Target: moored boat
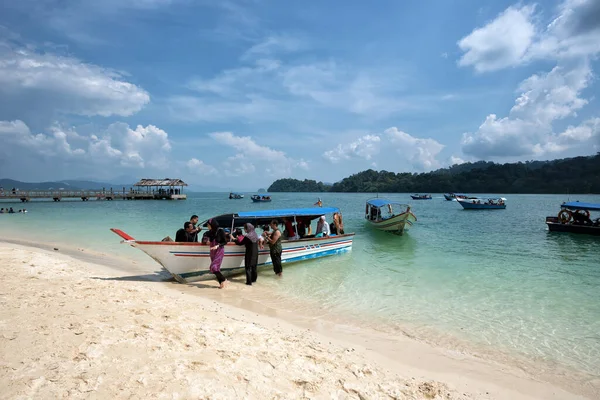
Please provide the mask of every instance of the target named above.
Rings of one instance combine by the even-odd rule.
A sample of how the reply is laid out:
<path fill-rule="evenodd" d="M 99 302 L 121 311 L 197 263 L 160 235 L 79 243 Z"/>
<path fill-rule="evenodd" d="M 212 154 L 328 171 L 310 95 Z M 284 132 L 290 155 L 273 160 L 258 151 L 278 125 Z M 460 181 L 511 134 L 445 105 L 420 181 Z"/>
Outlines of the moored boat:
<path fill-rule="evenodd" d="M 254 202 L 271 202 L 271 195 L 267 193 L 263 193 L 259 194 L 253 195 L 252 194 L 251 199 Z"/>
<path fill-rule="evenodd" d="M 445 199 L 449 201 L 455 201 L 459 199 L 466 199 L 473 198 L 475 197 L 470 197 L 465 194 L 459 193 L 446 193 L 448 194 L 444 194 Z"/>
<path fill-rule="evenodd" d="M 600 217 L 594 218 L 590 218 L 591 214 L 590 211 L 600 211 L 600 204 L 596 203 L 587 203 L 575 201 L 571 202 L 563 203 L 557 216 L 550 216 L 546 217 L 546 221 L 549 231 L 556 232 L 566 232 L 583 234 L 600 235 Z"/>
<path fill-rule="evenodd" d="M 506 209 L 506 198 L 469 198 L 467 199 L 456 199 L 464 209 Z"/>
<path fill-rule="evenodd" d="M 414 194 L 416 195 L 410 195 L 413 200 L 431 200 L 432 198 L 433 197 L 429 194 L 424 194 L 422 195 L 418 194 Z"/>
<path fill-rule="evenodd" d="M 232 191 L 229 195 L 229 199 L 242 199 L 244 198 L 244 194 L 233 192 Z"/>
<path fill-rule="evenodd" d="M 375 198 L 366 201 L 365 219 L 370 226 L 379 230 L 396 234 L 401 235 L 406 231 L 417 221 L 417 217 L 413 214 L 409 205 L 396 202 L 381 198 Z"/>
<path fill-rule="evenodd" d="M 196 242 L 146 241 L 137 240 L 121 230 L 113 228 L 111 230 L 125 240 L 121 242 L 141 250 L 155 260 L 170 273 L 178 282 L 185 283 L 203 280 L 213 279 L 214 275 L 209 270 L 211 261 L 209 245 Z M 311 235 L 295 240 L 282 240 L 282 264 L 333 255 L 351 250 L 353 241 L 354 233 L 317 238 Z M 300 219 L 306 222 L 317 219 L 323 215 L 339 212 L 339 208 L 329 207 L 309 208 L 255 211 L 226 214 L 215 217 L 221 227 L 229 227 L 233 233 L 234 228 L 241 228 L 247 221 L 257 227 L 268 225 L 271 220 L 279 218 Z M 225 252 L 220 271 L 226 276 L 244 272 L 244 260 L 245 250 L 233 243 L 225 245 Z M 261 268 L 272 264 L 267 243 L 265 249 L 259 251 L 258 267 Z M 207 225 L 205 220 L 201 225 Z"/>

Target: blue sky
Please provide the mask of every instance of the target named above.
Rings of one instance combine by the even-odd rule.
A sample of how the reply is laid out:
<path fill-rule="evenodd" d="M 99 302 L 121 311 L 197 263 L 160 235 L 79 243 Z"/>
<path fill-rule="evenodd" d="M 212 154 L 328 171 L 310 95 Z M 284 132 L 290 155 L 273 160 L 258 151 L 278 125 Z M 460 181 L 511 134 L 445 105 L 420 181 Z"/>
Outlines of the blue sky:
<path fill-rule="evenodd" d="M 466 161 L 487 160 L 506 162 L 594 154 L 600 150 L 600 113 L 597 76 L 600 47 L 600 0 L 570 0 L 516 3 L 503 1 L 376 2 L 349 1 L 285 2 L 269 0 L 233 0 L 218 2 L 187 0 L 107 0 L 103 1 L 23 0 L 0 5 L 0 137 L 0 176 L 30 181 L 77 178 L 111 179 L 123 175 L 137 177 L 180 177 L 192 184 L 248 191 L 283 177 L 308 178 L 332 182 L 367 168 L 422 172 Z"/>

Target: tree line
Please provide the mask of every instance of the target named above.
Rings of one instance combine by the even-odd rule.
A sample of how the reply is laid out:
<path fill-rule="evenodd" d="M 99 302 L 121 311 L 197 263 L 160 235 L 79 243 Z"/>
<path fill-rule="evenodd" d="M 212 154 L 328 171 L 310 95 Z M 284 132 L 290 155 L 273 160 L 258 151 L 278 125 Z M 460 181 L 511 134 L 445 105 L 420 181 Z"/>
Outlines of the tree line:
<path fill-rule="evenodd" d="M 407 192 L 424 193 L 439 193 L 454 192 L 477 193 L 530 193 L 534 194 L 569 193 L 600 193 L 600 153 L 594 156 L 586 156 L 548 161 L 532 161 L 502 164 L 483 161 L 461 164 L 425 173 L 397 173 L 386 171 L 377 171 L 370 169 L 352 175 L 331 185 L 313 180 L 281 179 L 275 181 L 269 188 L 268 192 L 358 192 L 403 193 Z"/>

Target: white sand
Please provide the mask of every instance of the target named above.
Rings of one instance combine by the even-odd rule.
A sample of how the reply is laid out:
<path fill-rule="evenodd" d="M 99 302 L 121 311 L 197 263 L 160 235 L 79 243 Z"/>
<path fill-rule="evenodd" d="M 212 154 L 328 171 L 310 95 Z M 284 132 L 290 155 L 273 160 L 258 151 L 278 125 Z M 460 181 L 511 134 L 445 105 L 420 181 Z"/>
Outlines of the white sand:
<path fill-rule="evenodd" d="M 54 252 L 0 242 L 0 398 L 104 398 L 297 399 L 301 398 L 326 399 L 578 399 L 583 398 L 546 383 L 534 381 L 523 374 L 467 357 L 451 357 L 421 343 L 405 343 L 405 349 L 389 349 L 394 360 L 340 338 L 330 338 L 285 322 L 219 303 L 183 290 L 174 290 L 178 285 L 152 282 L 105 279 L 111 277 L 127 275 L 100 265 L 85 262 Z M 226 290 L 218 293 L 225 296 L 236 296 L 236 290 Z"/>

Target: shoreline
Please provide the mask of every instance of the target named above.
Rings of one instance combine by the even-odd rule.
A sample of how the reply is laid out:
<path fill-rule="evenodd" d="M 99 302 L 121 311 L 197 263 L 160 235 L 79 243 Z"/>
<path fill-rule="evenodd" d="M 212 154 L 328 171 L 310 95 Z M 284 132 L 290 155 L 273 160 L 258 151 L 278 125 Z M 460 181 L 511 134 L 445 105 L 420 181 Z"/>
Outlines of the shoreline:
<path fill-rule="evenodd" d="M 173 296 L 190 303 L 215 303 L 228 317 L 249 324 L 259 324 L 267 329 L 283 328 L 298 335 L 311 335 L 319 342 L 357 350 L 352 352 L 377 365 L 396 374 L 421 380 L 433 380 L 443 382 L 456 393 L 469 393 L 476 398 L 521 399 L 535 398 L 558 399 L 582 398 L 597 395 L 591 388 L 581 391 L 580 395 L 570 393 L 557 386 L 534 379 L 522 369 L 507 366 L 460 352 L 441 349 L 403 335 L 394 335 L 340 324 L 332 321 L 293 315 L 257 302 L 248 301 L 243 295 L 243 286 L 233 281 L 227 290 L 198 290 L 198 288 L 216 288 L 216 282 L 184 285 L 163 279 L 166 274 L 148 274 L 148 265 L 134 265 L 135 261 L 99 254 L 88 250 L 63 247 L 54 252 L 52 244 L 38 243 L 34 248 L 21 241 L 2 242 L 0 237 L 0 249 L 17 248 L 19 252 L 40 253 L 50 258 L 58 258 L 69 264 L 80 264 L 89 271 L 101 273 L 113 283 L 118 290 L 127 291 L 129 285 L 140 286 L 169 297 Z M 145 272 L 146 275 L 123 276 L 128 272 Z M 155 270 L 161 267 L 155 264 Z"/>

